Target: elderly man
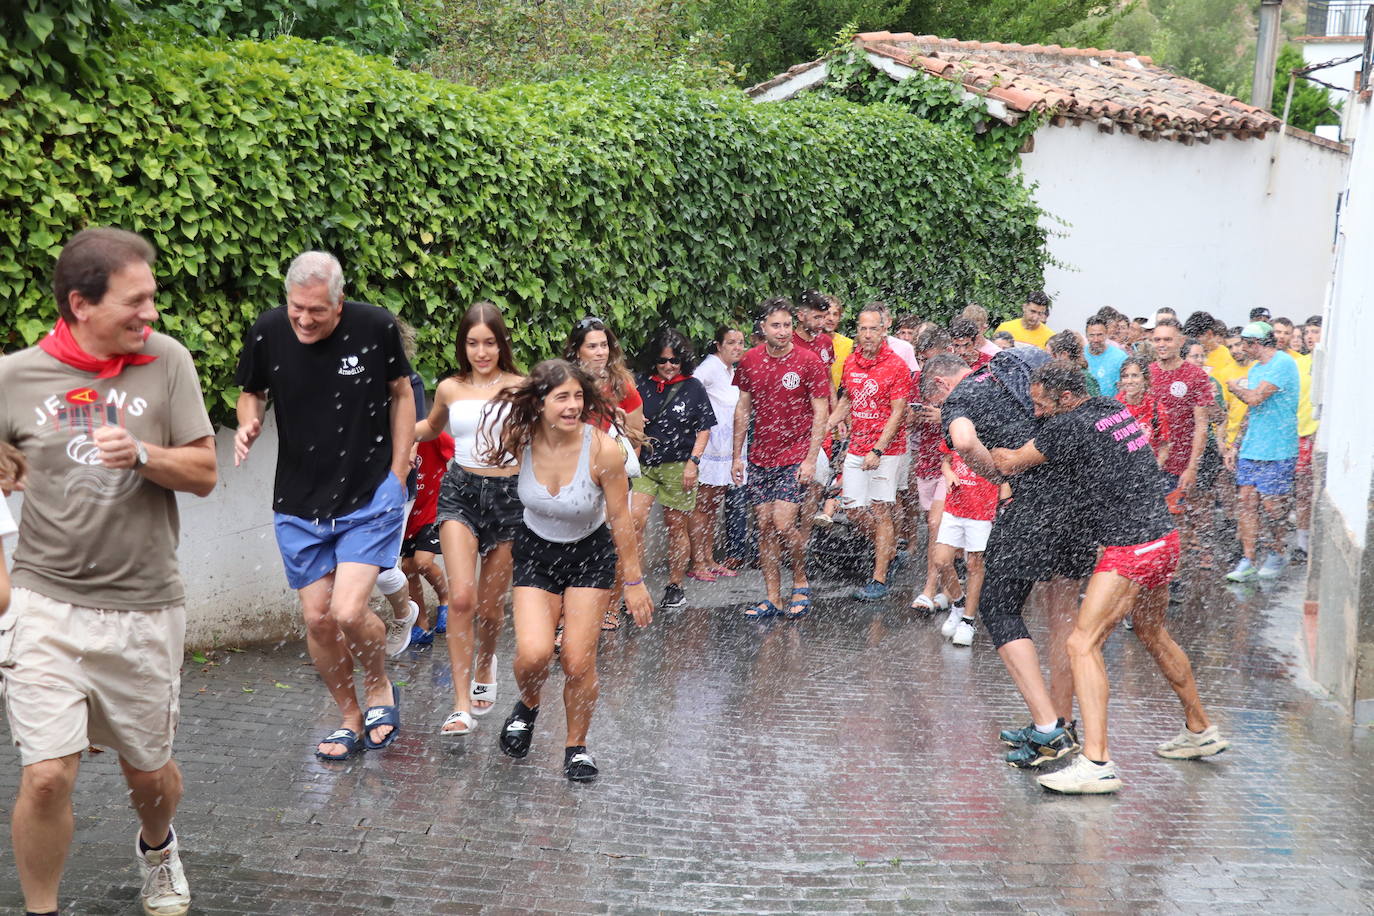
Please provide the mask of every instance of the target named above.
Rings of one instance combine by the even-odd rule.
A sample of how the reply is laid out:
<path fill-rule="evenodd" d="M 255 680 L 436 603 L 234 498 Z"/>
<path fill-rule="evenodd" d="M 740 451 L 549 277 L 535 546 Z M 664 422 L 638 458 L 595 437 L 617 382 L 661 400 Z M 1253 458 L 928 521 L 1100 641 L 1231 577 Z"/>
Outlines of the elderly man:
<path fill-rule="evenodd" d="M 385 625 L 367 606 L 379 572 L 396 566 L 407 498 L 406 483 L 416 420 L 409 365 L 394 317 L 382 308 L 344 300 L 342 268 L 332 255 L 307 251 L 292 262 L 285 277 L 286 305 L 263 313 L 248 333 L 235 379 L 243 391 L 237 404 L 236 464 L 246 459 L 261 430 L 269 394 L 276 408 L 280 441 L 273 499 L 274 526 L 289 585 L 299 593 L 313 662 L 339 708 L 342 725 L 318 744 L 315 755 L 326 760 L 345 760 L 363 747 L 376 750 L 389 746 L 398 736 L 400 695 L 385 673 Z M 360 706 L 353 682 L 354 660 L 363 666 L 367 710 Z"/>
<path fill-rule="evenodd" d="M 152 245 L 134 233 L 102 227 L 77 233 L 62 250 L 53 272 L 53 288 L 60 319 L 39 345 L 0 359 L 0 440 L 18 447 L 30 467 L 13 573 L 13 605 L 0 619 L 0 659 L 12 737 L 19 747 L 23 772 L 12 818 L 15 860 L 28 913 L 56 914 L 59 881 L 73 833 L 72 795 L 81 752 L 93 744 L 115 749 L 141 827 L 136 842 L 143 912 L 157 916 L 185 914 L 191 901 L 172 821 L 182 794 L 182 776 L 172 757 L 185 629 L 184 591 L 176 560 L 178 529 L 176 491 L 208 496 L 217 482 L 214 441 L 191 356 L 181 344 L 150 329 L 157 317 Z M 0 490 L 13 490 L 20 481 L 0 478 Z"/>

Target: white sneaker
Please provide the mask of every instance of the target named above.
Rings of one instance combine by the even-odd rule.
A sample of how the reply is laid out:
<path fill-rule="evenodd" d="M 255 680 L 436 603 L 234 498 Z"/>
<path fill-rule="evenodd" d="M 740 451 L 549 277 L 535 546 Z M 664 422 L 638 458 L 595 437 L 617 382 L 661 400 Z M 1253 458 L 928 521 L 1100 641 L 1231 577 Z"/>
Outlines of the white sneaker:
<path fill-rule="evenodd" d="M 966 647 L 971 646 L 975 632 L 975 628 L 970 624 L 965 621 L 961 618 L 956 626 L 952 639 L 952 643 L 957 646 Z"/>
<path fill-rule="evenodd" d="M 951 608 L 946 619 L 943 624 L 941 629 L 942 635 L 946 638 L 952 638 L 962 617 L 962 608 Z"/>
<path fill-rule="evenodd" d="M 1229 748 L 1229 742 L 1222 737 L 1217 726 L 1212 725 L 1201 733 L 1193 733 L 1185 727 L 1177 737 L 1157 746 L 1156 753 L 1160 756 L 1171 759 L 1191 759 L 1219 754 Z"/>
<path fill-rule="evenodd" d="M 183 916 L 188 912 L 191 898 L 189 888 L 179 856 L 177 840 L 173 829 L 171 842 L 164 849 L 142 852 L 136 835 L 135 850 L 143 881 L 140 895 L 144 913 L 148 916 Z"/>
<path fill-rule="evenodd" d="M 1055 772 L 1042 775 L 1037 778 L 1037 782 L 1045 789 L 1065 794 L 1108 794 L 1118 791 L 1121 786 L 1121 781 L 1113 761 L 1108 761 L 1103 764 L 1095 764 L 1081 753 L 1067 766 Z"/>
<path fill-rule="evenodd" d="M 388 657 L 395 658 L 401 655 L 410 644 L 412 636 L 412 627 L 418 619 L 419 610 L 417 604 L 413 601 L 408 601 L 406 615 L 402 618 L 395 618 L 387 625 L 386 648 Z"/>

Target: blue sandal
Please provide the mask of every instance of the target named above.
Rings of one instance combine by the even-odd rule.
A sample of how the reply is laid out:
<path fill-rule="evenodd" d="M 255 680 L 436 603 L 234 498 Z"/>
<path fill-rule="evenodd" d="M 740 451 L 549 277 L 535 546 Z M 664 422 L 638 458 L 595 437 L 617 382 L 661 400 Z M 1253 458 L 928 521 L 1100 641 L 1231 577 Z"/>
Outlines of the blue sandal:
<path fill-rule="evenodd" d="M 768 599 L 764 599 L 748 609 L 744 613 L 745 617 L 751 619 L 762 619 L 777 616 L 782 613 L 779 608 Z"/>
<path fill-rule="evenodd" d="M 401 724 L 400 714 L 401 694 L 399 687 L 392 683 L 393 701 L 391 705 L 367 707 L 364 722 L 364 746 L 369 750 L 378 750 L 386 748 L 395 741 L 398 736 Z M 381 726 L 391 726 L 391 730 L 380 742 L 373 742 L 370 731 Z"/>
<path fill-rule="evenodd" d="M 334 761 L 342 761 L 350 758 L 362 749 L 362 740 L 358 734 L 349 728 L 339 728 L 318 742 L 315 756 L 321 760 Z M 325 744 L 341 744 L 347 749 L 341 754 L 327 754 L 320 750 L 318 746 Z"/>
<path fill-rule="evenodd" d="M 788 620 L 795 620 L 804 617 L 811 610 L 811 588 L 807 587 L 793 588 L 788 610 L 781 614 Z M 800 606 L 801 610 L 793 612 L 791 608 Z"/>

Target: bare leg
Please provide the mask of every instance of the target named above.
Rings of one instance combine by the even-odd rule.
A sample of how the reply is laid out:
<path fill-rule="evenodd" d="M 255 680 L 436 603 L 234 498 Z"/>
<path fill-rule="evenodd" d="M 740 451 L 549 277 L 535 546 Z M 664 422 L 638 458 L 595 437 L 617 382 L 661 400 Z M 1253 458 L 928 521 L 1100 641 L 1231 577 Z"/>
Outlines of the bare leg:
<path fill-rule="evenodd" d="M 454 520 L 447 520 L 441 524 L 440 539 L 445 558 L 450 591 L 447 649 L 449 657 L 454 695 L 453 711 L 471 711 L 470 688 L 474 650 L 474 621 L 478 600 L 477 576 L 478 544 L 476 536 L 466 525 Z M 461 732 L 465 729 L 455 723 L 450 731 Z"/>
<path fill-rule="evenodd" d="M 554 633 L 562 612 L 561 597 L 532 587 L 516 587 L 513 591 L 513 611 L 516 648 L 513 669 L 522 704 L 533 709 L 539 706 L 542 687 L 548 676 L 554 652 Z"/>
<path fill-rule="evenodd" d="M 1168 602 L 1167 587 L 1149 591 L 1137 605 L 1132 615 L 1136 636 L 1151 654 L 1182 704 L 1188 729 L 1196 733 L 1204 731 L 1211 724 L 1201 703 L 1190 661 L 1185 653 L 1172 639 L 1165 626 L 1165 614 Z"/>
<path fill-rule="evenodd" d="M 932 556 L 936 569 L 937 581 L 954 582 L 953 587 L 947 587 L 946 594 L 954 601 L 958 601 L 961 597 L 958 591 L 958 580 L 953 567 L 953 562 L 958 553 L 957 549 L 949 545 L 936 543 L 932 548 Z M 966 616 L 973 616 L 977 606 L 965 609 Z"/>
<path fill-rule="evenodd" d="M 774 524 L 788 553 L 793 575 L 793 588 L 804 588 L 809 586 L 805 570 L 805 551 L 807 542 L 798 524 L 798 504 L 780 501 L 772 503 Z M 779 590 L 780 588 L 780 569 L 779 571 Z"/>
<path fill-rule="evenodd" d="M 781 606 L 781 556 L 780 533 L 775 525 L 775 508 L 786 504 L 775 501 L 759 505 L 756 509 L 756 518 L 758 526 L 758 540 L 759 562 L 765 585 L 768 600 L 775 606 Z"/>
<path fill-rule="evenodd" d="M 690 515 L 684 512 L 664 507 L 663 512 L 668 534 L 669 583 L 680 586 L 683 584 L 690 557 L 691 548 L 689 534 L 689 525 Z"/>
<path fill-rule="evenodd" d="M 966 551 L 965 556 L 967 571 L 965 610 L 963 615 L 975 620 L 984 579 L 984 570 L 983 553 Z"/>
<path fill-rule="evenodd" d="M 563 596 L 564 621 L 564 640 L 560 661 L 565 674 L 564 699 L 567 723 L 566 746 L 585 746 L 587 735 L 599 693 L 599 684 L 596 666 L 599 625 L 610 597 L 609 590 L 588 588 L 569 588 Z"/>
<path fill-rule="evenodd" d="M 431 626 L 428 607 L 426 602 L 417 559 L 421 554 L 407 558 L 403 558 L 400 563 L 400 567 L 407 580 L 407 593 L 409 600 L 415 603 L 418 609 L 418 613 L 415 625 L 423 630 L 428 630 Z"/>
<path fill-rule="evenodd" d="M 1109 760 L 1108 737 L 1108 711 L 1109 685 L 1101 647 L 1118 622 L 1131 612 L 1142 590 L 1138 584 L 1114 572 L 1100 572 L 1092 575 L 1076 622 L 1066 645 L 1072 668 L 1073 682 L 1082 718 L 1083 751 L 1089 759 L 1101 763 Z M 1162 591 L 1166 607 L 1168 598 L 1167 587 L 1155 591 Z"/>
<path fill-rule="evenodd" d="M 873 521 L 875 552 L 875 560 L 873 579 L 886 584 L 890 565 L 895 555 L 896 542 L 892 503 L 873 502 L 869 509 Z"/>
<path fill-rule="evenodd" d="M 943 513 L 944 500 L 940 499 L 932 502 L 930 510 L 926 513 L 927 537 L 927 575 L 923 593 L 933 598 L 937 594 L 941 592 L 941 582 L 938 570 L 934 560 L 934 549 L 936 545 L 940 523 Z"/>
<path fill-rule="evenodd" d="M 26 909 L 33 912 L 48 912 L 57 910 L 59 884 L 74 828 L 71 798 L 79 766 L 80 754 L 73 754 L 62 758 L 43 761 L 23 767 L 18 795 L 12 815 L 12 840 L 16 865 Z"/>
<path fill-rule="evenodd" d="M 696 507 L 691 516 L 691 543 L 693 572 L 699 575 L 706 575 L 715 568 L 715 537 L 717 516 L 725 488 L 706 485 L 698 486 Z"/>
<path fill-rule="evenodd" d="M 999 648 L 998 653 L 1022 696 L 1034 721 L 1041 724 L 1055 721 L 1059 716 L 1042 677 L 1037 652 L 1032 639 L 1022 638 L 1010 641 Z"/>
<path fill-rule="evenodd" d="M 1241 486 L 1239 490 L 1239 506 L 1237 524 L 1239 537 L 1245 557 L 1254 563 L 1257 557 L 1257 544 L 1259 524 L 1259 494 L 1254 486 Z"/>
<path fill-rule="evenodd" d="M 1272 551 L 1280 556 L 1284 555 L 1290 501 L 1289 497 L 1283 496 L 1264 497 L 1262 501 L 1263 512 Z"/>
<path fill-rule="evenodd" d="M 130 791 L 131 802 L 140 820 L 142 840 L 150 847 L 156 847 L 163 843 L 168 837 L 177 806 L 183 795 L 183 784 L 181 772 L 174 760 L 169 760 L 167 764 L 155 771 L 142 771 L 134 768 L 121 758 L 120 764 Z"/>
<path fill-rule="evenodd" d="M 505 621 L 506 600 L 511 588 L 513 562 L 511 542 L 502 542 L 494 546 L 481 561 L 476 617 L 476 650 L 473 662 L 474 679 L 483 683 L 493 683 L 493 667 L 497 641 Z M 473 707 L 479 710 L 488 708 L 492 705 L 488 700 L 475 701 Z"/>

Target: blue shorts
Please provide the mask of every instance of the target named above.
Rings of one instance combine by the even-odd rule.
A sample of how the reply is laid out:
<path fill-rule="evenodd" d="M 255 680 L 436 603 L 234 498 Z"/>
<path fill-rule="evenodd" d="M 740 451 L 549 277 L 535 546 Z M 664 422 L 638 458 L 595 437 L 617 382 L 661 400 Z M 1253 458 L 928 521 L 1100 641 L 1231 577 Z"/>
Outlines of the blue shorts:
<path fill-rule="evenodd" d="M 746 487 L 749 503 L 752 506 L 778 501 L 799 504 L 803 502 L 803 487 L 798 477 L 799 463 L 776 467 L 762 467 L 749 462 L 747 470 L 747 482 Z"/>
<path fill-rule="evenodd" d="M 298 590 L 332 573 L 340 563 L 349 562 L 373 565 L 383 570 L 396 566 L 406 514 L 407 488 L 388 470 L 368 504 L 340 518 L 312 520 L 281 513 L 274 514 L 274 527 L 289 586 Z"/>
<path fill-rule="evenodd" d="M 1236 474 L 1236 486 L 1254 486 L 1261 496 L 1283 496 L 1293 494 L 1297 458 L 1269 461 L 1240 458 L 1237 463 Z"/>

